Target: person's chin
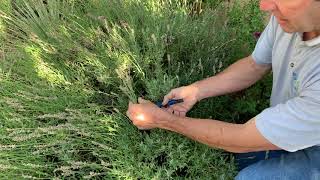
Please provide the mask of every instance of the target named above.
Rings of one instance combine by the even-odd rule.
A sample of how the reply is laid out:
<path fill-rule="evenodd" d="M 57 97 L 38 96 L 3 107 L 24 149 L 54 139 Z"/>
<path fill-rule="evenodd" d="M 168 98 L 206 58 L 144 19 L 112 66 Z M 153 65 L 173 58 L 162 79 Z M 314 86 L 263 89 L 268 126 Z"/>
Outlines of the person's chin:
<path fill-rule="evenodd" d="M 280 25 L 284 32 L 288 33 L 292 33 L 297 32 L 292 28 L 288 28 L 290 27 Z"/>

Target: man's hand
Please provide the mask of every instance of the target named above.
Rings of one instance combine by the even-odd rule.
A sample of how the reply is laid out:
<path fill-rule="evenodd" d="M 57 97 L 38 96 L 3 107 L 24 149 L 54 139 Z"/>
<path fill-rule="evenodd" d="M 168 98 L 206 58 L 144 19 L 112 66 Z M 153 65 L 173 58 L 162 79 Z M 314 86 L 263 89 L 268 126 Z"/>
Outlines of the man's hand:
<path fill-rule="evenodd" d="M 160 108 L 153 103 L 149 101 L 139 98 L 138 100 L 138 104 L 134 104 L 130 102 L 129 101 L 129 106 L 126 114 L 136 127 L 137 126 L 139 129 L 144 130 L 151 129 L 160 127 L 161 123 L 165 121 L 169 121 L 172 114 L 171 114 L 163 109 Z"/>
<path fill-rule="evenodd" d="M 170 99 L 183 99 L 183 102 L 178 104 L 173 105 L 166 109 L 169 112 L 176 115 L 181 116 L 186 116 L 186 113 L 196 104 L 198 100 L 197 96 L 198 88 L 192 85 L 188 85 L 190 86 L 185 86 L 171 90 L 164 98 L 163 103 L 163 105 L 167 104 Z"/>

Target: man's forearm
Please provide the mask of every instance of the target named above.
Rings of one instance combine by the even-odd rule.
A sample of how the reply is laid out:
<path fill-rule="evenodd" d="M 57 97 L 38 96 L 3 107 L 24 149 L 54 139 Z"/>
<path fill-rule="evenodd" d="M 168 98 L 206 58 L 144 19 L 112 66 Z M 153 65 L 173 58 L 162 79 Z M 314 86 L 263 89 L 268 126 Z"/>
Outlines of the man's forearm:
<path fill-rule="evenodd" d="M 251 56 L 250 56 L 236 62 L 230 66 L 225 70 L 215 76 L 210 77 L 206 79 L 193 83 L 192 86 L 194 86 L 198 89 L 198 93 L 197 98 L 199 100 L 209 97 L 217 96 L 238 91 L 246 88 L 252 85 L 263 77 L 266 73 L 270 71 L 271 67 L 270 65 L 257 65 L 254 61 Z"/>
<path fill-rule="evenodd" d="M 271 149 L 279 149 L 275 146 L 269 143 L 269 141 L 265 140 L 255 128 L 254 121 L 250 121 L 245 124 L 236 124 L 228 123 L 220 121 L 207 119 L 197 119 L 185 117 L 172 116 L 173 118 L 167 121 L 163 121 L 159 127 L 165 129 L 176 132 L 197 141 L 208 145 L 211 147 L 220 148 L 232 152 L 244 152 L 257 151 Z"/>
<path fill-rule="evenodd" d="M 246 148 L 239 145 L 235 142 L 233 142 L 234 138 L 237 134 L 237 133 L 243 126 L 239 124 L 234 124 L 213 120 L 198 120 L 186 117 L 177 117 L 177 119 L 173 119 L 170 123 L 165 123 L 161 128 L 176 132 L 197 141 L 207 145 L 211 147 L 220 148 L 229 151 L 237 152 L 241 151 L 245 151 Z"/>

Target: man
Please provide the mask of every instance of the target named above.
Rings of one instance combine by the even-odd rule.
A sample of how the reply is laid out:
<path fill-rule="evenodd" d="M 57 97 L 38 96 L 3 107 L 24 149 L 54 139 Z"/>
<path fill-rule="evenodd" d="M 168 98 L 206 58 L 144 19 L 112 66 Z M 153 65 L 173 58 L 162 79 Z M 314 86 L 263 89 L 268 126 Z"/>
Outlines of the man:
<path fill-rule="evenodd" d="M 184 99 L 183 103 L 174 105 L 166 110 L 158 108 L 153 103 L 139 98 L 139 104 L 129 103 L 128 116 L 137 127 L 141 129 L 161 128 L 176 132 L 213 147 L 220 148 L 231 152 L 242 153 L 283 149 L 275 158 L 265 158 L 244 168 L 235 179 L 320 179 L 320 140 L 320 1 L 316 0 L 261 0 L 260 5 L 261 10 L 271 12 L 272 16 L 268 25 L 261 36 L 252 55 L 240 60 L 233 64 L 220 74 L 194 83 L 190 85 L 171 90 L 169 94 L 165 96 L 163 104 L 167 103 L 169 99 Z M 198 119 L 185 117 L 187 111 L 191 109 L 195 103 L 205 98 L 226 94 L 244 89 L 252 85 L 262 78 L 269 70 L 273 70 L 273 86 L 271 98 L 271 107 L 265 110 L 244 124 L 233 124 L 215 120 Z"/>

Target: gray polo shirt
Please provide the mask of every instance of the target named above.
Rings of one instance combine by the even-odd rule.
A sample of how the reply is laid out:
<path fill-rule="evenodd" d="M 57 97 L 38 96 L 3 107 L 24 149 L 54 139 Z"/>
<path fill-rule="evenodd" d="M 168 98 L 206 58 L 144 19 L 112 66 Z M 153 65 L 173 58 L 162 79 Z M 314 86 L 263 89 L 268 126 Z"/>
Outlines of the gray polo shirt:
<path fill-rule="evenodd" d="M 272 64 L 273 78 L 273 84 L 271 98 L 271 106 L 256 116 L 256 125 L 261 134 L 273 144 L 285 150 L 292 152 L 320 144 L 320 37 L 307 41 L 303 41 L 301 33 L 285 33 L 278 23 L 275 17 L 271 17 L 270 22 L 259 39 L 252 55 L 253 59 L 259 64 Z"/>

